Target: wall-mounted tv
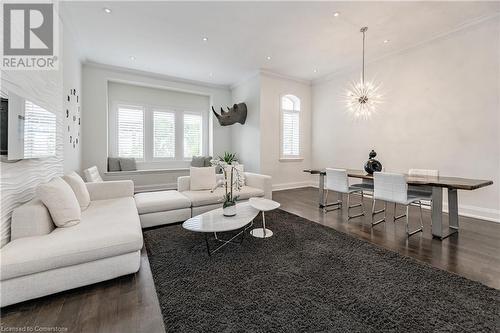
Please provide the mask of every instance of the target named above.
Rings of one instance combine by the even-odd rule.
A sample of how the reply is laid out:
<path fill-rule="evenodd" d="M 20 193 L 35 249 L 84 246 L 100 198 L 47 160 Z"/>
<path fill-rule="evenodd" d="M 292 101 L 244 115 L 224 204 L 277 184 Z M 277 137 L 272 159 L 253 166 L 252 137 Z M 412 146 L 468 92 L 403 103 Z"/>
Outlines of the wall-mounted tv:
<path fill-rule="evenodd" d="M 56 155 L 56 115 L 32 99 L 28 97 L 21 96 L 12 92 L 6 92 L 2 91 L 1 106 L 0 130 L 1 132 L 0 137 L 1 141 L 0 148 L 2 155 L 7 155 L 7 160 L 13 160 L 48 157 Z"/>

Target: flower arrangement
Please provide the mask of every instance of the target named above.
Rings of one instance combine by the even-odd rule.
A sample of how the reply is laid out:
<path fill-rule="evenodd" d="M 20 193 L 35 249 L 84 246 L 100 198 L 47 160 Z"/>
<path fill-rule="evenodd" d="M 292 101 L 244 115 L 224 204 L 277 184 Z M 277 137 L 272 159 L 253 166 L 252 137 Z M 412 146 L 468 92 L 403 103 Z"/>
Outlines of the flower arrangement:
<path fill-rule="evenodd" d="M 219 167 L 222 171 L 224 178 L 216 184 L 216 187 L 212 191 L 219 187 L 224 186 L 225 190 L 223 206 L 223 211 L 225 216 L 232 216 L 236 215 L 236 201 L 239 197 L 233 193 L 241 190 L 241 176 L 238 167 L 238 162 L 235 153 L 231 153 L 225 152 L 223 156 L 219 156 L 211 160 L 212 167 L 213 166 Z"/>

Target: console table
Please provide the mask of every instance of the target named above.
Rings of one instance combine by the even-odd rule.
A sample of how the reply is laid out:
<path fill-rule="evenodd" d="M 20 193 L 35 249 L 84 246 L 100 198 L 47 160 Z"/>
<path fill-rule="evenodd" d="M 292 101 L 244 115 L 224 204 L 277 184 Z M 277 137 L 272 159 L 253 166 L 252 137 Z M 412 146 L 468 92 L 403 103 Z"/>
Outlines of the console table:
<path fill-rule="evenodd" d="M 459 227 L 458 206 L 458 190 L 473 190 L 492 185 L 494 181 L 488 180 L 483 180 L 454 177 L 432 176 L 406 176 L 408 185 L 423 186 L 432 186 L 432 205 L 431 209 L 432 223 L 432 236 L 442 240 L 454 233 L 458 232 Z M 324 169 L 307 169 L 302 171 L 312 174 L 319 174 L 319 207 L 322 208 L 325 206 L 324 183 L 326 172 Z M 447 188 L 448 194 L 449 232 L 445 231 L 442 223 L 443 207 L 442 203 L 443 199 L 443 189 Z M 347 169 L 348 177 L 372 180 L 373 176 L 361 170 L 351 170 Z"/>

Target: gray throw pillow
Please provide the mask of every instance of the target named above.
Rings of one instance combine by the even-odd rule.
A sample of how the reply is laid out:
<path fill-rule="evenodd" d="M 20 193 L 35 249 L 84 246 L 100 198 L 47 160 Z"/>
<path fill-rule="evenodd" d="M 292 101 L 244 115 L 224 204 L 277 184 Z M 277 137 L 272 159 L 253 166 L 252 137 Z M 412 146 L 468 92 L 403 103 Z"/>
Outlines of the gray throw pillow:
<path fill-rule="evenodd" d="M 120 163 L 120 159 L 118 158 L 112 157 L 108 157 L 108 171 L 112 172 L 121 171 Z"/>
<path fill-rule="evenodd" d="M 120 161 L 120 165 L 121 171 L 135 171 L 137 170 L 135 158 L 120 158 L 119 161 Z"/>
<path fill-rule="evenodd" d="M 205 157 L 203 156 L 194 156 L 192 157 L 191 166 L 194 167 L 205 167 Z"/>
<path fill-rule="evenodd" d="M 212 166 L 211 164 L 212 156 L 208 156 L 204 158 L 204 167 L 208 167 Z"/>

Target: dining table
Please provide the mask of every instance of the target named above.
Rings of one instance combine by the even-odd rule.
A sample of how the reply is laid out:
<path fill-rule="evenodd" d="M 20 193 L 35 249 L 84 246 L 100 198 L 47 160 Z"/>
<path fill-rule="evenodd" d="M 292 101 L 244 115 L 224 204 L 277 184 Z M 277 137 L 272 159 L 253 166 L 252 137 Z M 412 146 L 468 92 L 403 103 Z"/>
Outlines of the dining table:
<path fill-rule="evenodd" d="M 407 185 L 432 187 L 431 219 L 432 217 L 432 236 L 442 240 L 459 231 L 458 198 L 458 190 L 465 190 L 469 191 L 478 189 L 494 184 L 491 180 L 474 179 L 458 177 L 440 176 L 415 176 L 406 175 Z M 323 209 L 326 205 L 325 198 L 325 185 L 326 169 L 306 169 L 302 171 L 315 175 L 319 175 L 319 207 Z M 373 175 L 361 170 L 346 169 L 348 177 L 362 179 L 366 181 L 373 180 Z M 443 190 L 447 189 L 448 195 L 448 216 L 449 222 L 447 231 L 443 223 Z"/>

